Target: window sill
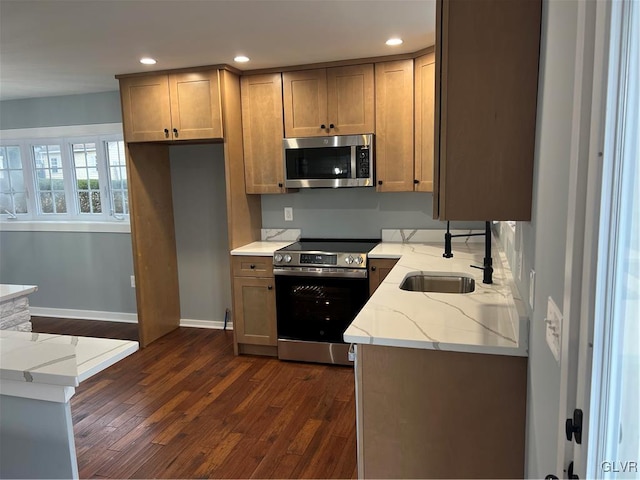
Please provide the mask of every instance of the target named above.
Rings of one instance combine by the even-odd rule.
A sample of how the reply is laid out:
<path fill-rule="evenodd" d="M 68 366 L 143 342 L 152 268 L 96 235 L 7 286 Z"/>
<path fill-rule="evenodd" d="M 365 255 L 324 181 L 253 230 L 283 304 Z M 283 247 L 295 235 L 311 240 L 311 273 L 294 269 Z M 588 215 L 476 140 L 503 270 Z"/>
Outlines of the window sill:
<path fill-rule="evenodd" d="M 10 231 L 17 232 L 21 231 L 40 232 L 78 232 L 101 233 L 130 233 L 131 230 L 129 221 L 115 222 L 97 222 L 75 221 L 38 221 L 16 220 L 2 220 L 0 223 L 0 231 Z"/>

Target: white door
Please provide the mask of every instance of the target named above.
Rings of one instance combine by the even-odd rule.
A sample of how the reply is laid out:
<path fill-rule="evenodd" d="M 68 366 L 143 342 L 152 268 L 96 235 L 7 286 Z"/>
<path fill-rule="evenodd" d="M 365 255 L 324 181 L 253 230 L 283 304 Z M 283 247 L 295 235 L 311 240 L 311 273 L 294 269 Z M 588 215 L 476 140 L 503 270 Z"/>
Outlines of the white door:
<path fill-rule="evenodd" d="M 580 444 L 574 432 L 570 443 L 564 443 L 558 462 L 566 478 L 631 478 L 640 478 L 640 159 L 640 3 L 636 0 L 618 0 L 611 2 L 595 2 L 583 11 L 587 24 L 592 21 L 595 41 L 593 47 L 594 68 L 585 198 L 584 243 L 580 294 L 569 299 L 569 305 L 579 312 L 579 330 L 572 332 L 573 346 L 577 348 L 577 361 L 569 361 L 563 368 L 568 375 L 567 408 L 573 400 L 583 417 Z"/>

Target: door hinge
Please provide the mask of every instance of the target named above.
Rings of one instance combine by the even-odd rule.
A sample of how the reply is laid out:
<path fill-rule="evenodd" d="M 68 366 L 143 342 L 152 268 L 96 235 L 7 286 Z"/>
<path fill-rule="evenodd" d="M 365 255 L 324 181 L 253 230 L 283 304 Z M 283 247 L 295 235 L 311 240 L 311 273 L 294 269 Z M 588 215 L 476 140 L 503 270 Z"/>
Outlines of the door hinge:
<path fill-rule="evenodd" d="M 567 440 L 571 441 L 574 437 L 577 444 L 581 444 L 582 440 L 582 435 L 583 413 L 581 409 L 575 409 L 573 413 L 573 418 L 567 418 L 565 425 L 565 431 Z"/>

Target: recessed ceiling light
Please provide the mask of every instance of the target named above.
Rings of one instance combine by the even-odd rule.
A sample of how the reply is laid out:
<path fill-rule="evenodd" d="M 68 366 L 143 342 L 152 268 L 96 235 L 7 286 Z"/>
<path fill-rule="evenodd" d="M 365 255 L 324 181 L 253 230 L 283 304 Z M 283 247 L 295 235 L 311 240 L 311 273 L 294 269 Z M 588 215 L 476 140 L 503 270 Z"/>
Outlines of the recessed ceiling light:
<path fill-rule="evenodd" d="M 404 41 L 400 38 L 391 38 L 386 41 L 386 45 L 392 46 L 396 46 L 402 44 L 403 42 Z"/>
<path fill-rule="evenodd" d="M 153 65 L 157 63 L 158 62 L 154 59 L 149 57 L 145 57 L 140 59 L 140 63 L 147 65 Z"/>
<path fill-rule="evenodd" d="M 250 60 L 247 56 L 241 55 L 234 57 L 234 61 L 242 63 L 248 62 Z"/>

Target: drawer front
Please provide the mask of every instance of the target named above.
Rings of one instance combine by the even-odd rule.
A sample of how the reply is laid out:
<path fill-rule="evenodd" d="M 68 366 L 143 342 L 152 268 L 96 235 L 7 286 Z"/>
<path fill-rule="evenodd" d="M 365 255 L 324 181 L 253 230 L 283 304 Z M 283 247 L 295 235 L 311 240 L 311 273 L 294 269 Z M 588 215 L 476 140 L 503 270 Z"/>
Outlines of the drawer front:
<path fill-rule="evenodd" d="M 269 276 L 273 276 L 273 256 L 232 256 L 233 276 L 251 276 L 255 277 L 258 276 L 262 277 Z"/>

